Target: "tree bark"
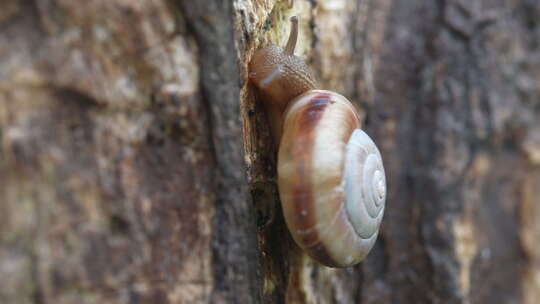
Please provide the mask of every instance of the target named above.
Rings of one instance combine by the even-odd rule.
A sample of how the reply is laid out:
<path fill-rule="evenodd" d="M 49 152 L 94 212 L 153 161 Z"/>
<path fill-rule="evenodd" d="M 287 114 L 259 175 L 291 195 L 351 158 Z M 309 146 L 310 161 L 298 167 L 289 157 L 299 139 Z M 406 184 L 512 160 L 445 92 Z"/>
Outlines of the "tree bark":
<path fill-rule="evenodd" d="M 537 303 L 540 298 L 540 109 L 540 2 L 533 0 L 438 0 L 434 1 L 352 0 L 295 0 L 292 10 L 286 1 L 267 0 L 201 1 L 177 0 L 133 1 L 3 0 L 0 7 L 0 303 Z M 306 58 L 323 88 L 345 95 L 360 109 L 365 129 L 379 146 L 385 165 L 388 187 L 386 212 L 376 246 L 363 263 L 348 269 L 331 269 L 315 263 L 294 244 L 282 217 L 275 175 L 276 156 L 263 108 L 248 80 L 247 63 L 260 45 L 285 44 L 292 14 L 301 17 L 297 55 Z"/>

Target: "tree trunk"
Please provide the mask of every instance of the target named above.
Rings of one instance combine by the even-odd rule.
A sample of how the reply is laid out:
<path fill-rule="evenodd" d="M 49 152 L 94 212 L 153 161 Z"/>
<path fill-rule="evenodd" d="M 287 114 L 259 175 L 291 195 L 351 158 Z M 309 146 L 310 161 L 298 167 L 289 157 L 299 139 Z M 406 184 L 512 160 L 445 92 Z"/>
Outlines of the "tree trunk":
<path fill-rule="evenodd" d="M 295 0 L 291 10 L 286 0 L 175 0 L 133 1 L 3 0 L 0 7 L 0 303 L 498 303 L 537 303 L 540 296 L 540 55 L 540 3 L 535 0 L 435 0 Z M 295 245 L 284 223 L 276 184 L 275 167 L 276 157 L 263 108 L 248 80 L 247 64 L 256 48 L 269 44 L 285 45 L 291 15 L 300 16 L 300 36 L 296 54 L 307 59 L 322 87 L 345 95 L 361 110 L 364 127 L 380 148 L 385 165 L 388 187 L 386 211 L 377 243 L 365 261 L 349 269 L 326 268 L 313 261 Z"/>

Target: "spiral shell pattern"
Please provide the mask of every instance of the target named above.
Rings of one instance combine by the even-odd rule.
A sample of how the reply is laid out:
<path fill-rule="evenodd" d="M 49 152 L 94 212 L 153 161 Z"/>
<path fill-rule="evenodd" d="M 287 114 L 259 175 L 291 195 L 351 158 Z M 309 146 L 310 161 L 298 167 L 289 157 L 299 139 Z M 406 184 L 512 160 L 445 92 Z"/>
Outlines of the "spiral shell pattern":
<path fill-rule="evenodd" d="M 364 259 L 371 249 L 377 237 L 385 206 L 386 196 L 386 181 L 381 155 L 374 143 L 365 132 L 359 129 L 360 122 L 354 107 L 346 98 L 334 92 L 319 90 L 311 90 L 298 97 L 290 103 L 284 116 L 284 132 L 281 140 L 278 158 L 278 186 L 286 223 L 296 243 L 312 257 L 323 264 L 333 267 L 345 267 L 353 265 Z"/>

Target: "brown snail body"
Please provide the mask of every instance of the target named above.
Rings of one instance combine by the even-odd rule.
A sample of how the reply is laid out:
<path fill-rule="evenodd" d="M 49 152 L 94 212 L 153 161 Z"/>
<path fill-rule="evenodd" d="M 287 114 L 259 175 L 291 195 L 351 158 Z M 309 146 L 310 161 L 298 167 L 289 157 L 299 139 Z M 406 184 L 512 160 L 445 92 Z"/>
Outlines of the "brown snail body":
<path fill-rule="evenodd" d="M 316 83 L 307 65 L 293 54 L 298 32 L 297 18 L 293 17 L 291 34 L 285 49 L 269 46 L 256 51 L 249 65 L 250 79 L 255 85 L 264 103 L 275 143 L 279 143 L 278 162 L 278 187 L 286 223 L 296 243 L 318 262 L 331 267 L 348 267 L 360 262 L 370 251 L 377 237 L 379 226 L 384 212 L 386 196 L 386 181 L 380 153 L 370 137 L 360 129 L 360 119 L 354 106 L 343 96 L 334 92 L 316 89 Z"/>

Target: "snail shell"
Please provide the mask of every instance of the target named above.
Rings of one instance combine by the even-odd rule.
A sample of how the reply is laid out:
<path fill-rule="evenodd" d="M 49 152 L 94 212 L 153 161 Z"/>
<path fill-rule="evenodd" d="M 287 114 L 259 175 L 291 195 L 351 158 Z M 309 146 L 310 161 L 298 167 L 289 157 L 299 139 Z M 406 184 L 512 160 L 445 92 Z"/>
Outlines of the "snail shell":
<path fill-rule="evenodd" d="M 354 107 L 346 98 L 334 92 L 321 90 L 310 90 L 293 100 L 284 117 L 284 131 L 279 148 L 278 163 L 278 186 L 286 223 L 296 243 L 311 256 L 323 264 L 336 267 L 344 267 L 354 265 L 363 259 L 371 249 L 377 237 L 379 226 L 384 212 L 386 195 L 386 186 L 384 170 L 380 153 L 376 146 L 366 133 L 361 130 L 358 116 Z"/>
<path fill-rule="evenodd" d="M 322 264 L 333 267 L 345 267 L 354 265 L 363 259 L 373 247 L 384 212 L 386 197 L 386 181 L 381 155 L 375 144 L 366 133 L 360 129 L 360 121 L 355 107 L 343 96 L 334 92 L 316 89 L 316 82 L 305 62 L 293 54 L 298 33 L 297 19 L 293 17 L 290 37 L 285 50 L 275 46 L 268 46 L 255 52 L 249 66 L 251 82 L 258 88 L 259 96 L 263 101 L 275 142 L 279 143 L 278 162 L 278 187 L 285 219 L 294 241 L 311 256 Z"/>

